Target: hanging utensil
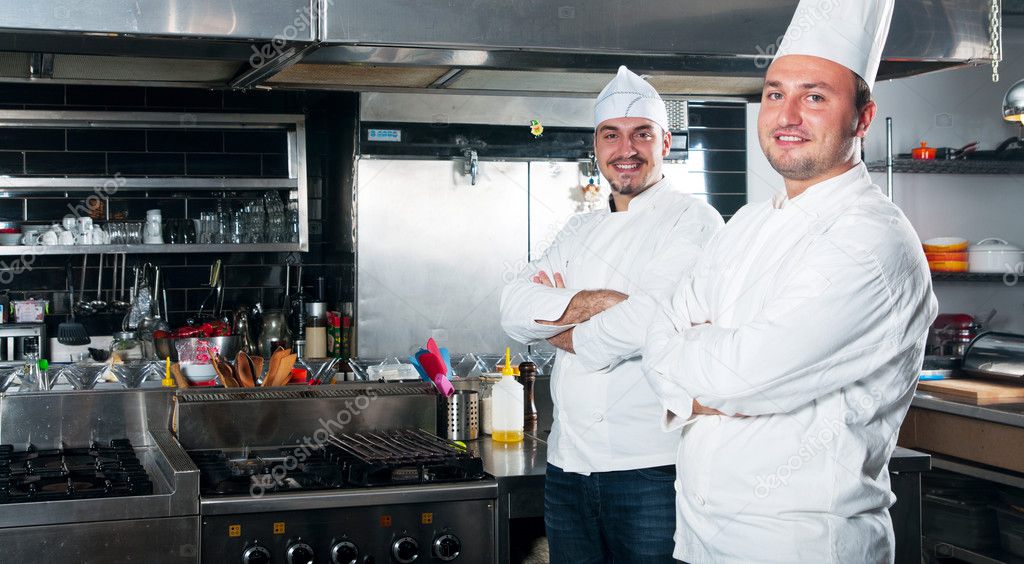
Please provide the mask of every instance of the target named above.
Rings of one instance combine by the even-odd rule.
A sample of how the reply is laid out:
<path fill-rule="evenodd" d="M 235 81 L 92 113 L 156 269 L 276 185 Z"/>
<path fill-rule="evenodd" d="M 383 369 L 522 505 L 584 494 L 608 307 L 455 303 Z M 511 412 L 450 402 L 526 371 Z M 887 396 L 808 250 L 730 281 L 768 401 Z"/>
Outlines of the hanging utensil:
<path fill-rule="evenodd" d="M 117 279 L 117 255 L 115 255 L 115 270 L 114 268 L 115 289 L 109 306 L 111 311 L 120 312 L 126 312 L 131 308 L 131 304 L 124 300 L 125 296 L 125 292 L 124 283 L 127 257 L 125 253 L 121 253 L 120 287 L 119 291 L 116 283 Z"/>
<path fill-rule="evenodd" d="M 221 275 L 222 261 L 218 258 L 211 267 L 209 286 L 210 287 L 210 291 L 204 299 L 199 308 L 197 316 L 198 319 L 203 319 L 203 314 L 206 304 L 216 293 L 218 296 L 214 303 L 214 307 L 217 307 L 217 303 L 222 296 L 222 293 L 218 293 L 218 286 L 221 282 Z"/>
<path fill-rule="evenodd" d="M 59 343 L 71 346 L 77 346 L 90 344 L 91 340 L 84 326 L 75 321 L 74 302 L 74 294 L 73 277 L 70 263 L 66 263 L 66 275 L 69 292 L 69 308 L 70 320 L 60 323 L 57 329 L 57 339 Z"/>
<path fill-rule="evenodd" d="M 77 303 L 72 307 L 77 308 L 77 312 L 82 315 L 87 316 L 94 313 L 89 302 L 84 300 L 84 290 L 87 266 L 88 254 L 83 254 L 83 262 L 81 270 L 80 280 L 79 295 Z"/>
<path fill-rule="evenodd" d="M 154 267 L 153 307 L 156 320 L 153 330 L 154 332 L 159 331 L 170 332 L 171 328 L 167 320 L 166 305 L 166 280 L 163 280 L 164 287 L 161 286 L 161 271 L 160 267 Z M 161 295 L 164 303 L 164 311 L 161 315 L 160 300 Z"/>
<path fill-rule="evenodd" d="M 99 261 L 96 299 L 95 299 L 88 303 L 94 314 L 106 310 L 108 303 L 102 299 L 102 280 L 104 265 L 104 254 L 99 255 L 100 260 Z"/>

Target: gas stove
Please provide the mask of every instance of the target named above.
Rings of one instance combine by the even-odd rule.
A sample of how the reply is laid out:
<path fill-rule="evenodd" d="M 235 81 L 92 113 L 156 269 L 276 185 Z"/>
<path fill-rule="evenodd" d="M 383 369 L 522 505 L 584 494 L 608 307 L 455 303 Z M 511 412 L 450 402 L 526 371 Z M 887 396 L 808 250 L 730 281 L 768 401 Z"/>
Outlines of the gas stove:
<path fill-rule="evenodd" d="M 357 564 L 397 564 L 453 562 L 495 564 L 496 556 L 498 486 L 492 477 L 484 473 L 481 458 L 462 445 L 437 437 L 432 426 L 436 424 L 437 396 L 432 388 L 416 385 L 334 386 L 316 390 L 228 390 L 183 392 L 178 395 L 178 439 L 200 471 L 201 562 Z"/>
<path fill-rule="evenodd" d="M 39 449 L 30 444 L 26 449 L 17 449 L 12 445 L 0 445 L 0 503 L 15 503 L 142 495 L 153 494 L 153 485 L 128 439 L 117 439 L 104 446 L 96 443 L 85 448 Z"/>
<path fill-rule="evenodd" d="M 323 445 L 233 451 L 213 450 L 188 451 L 200 471 L 201 494 L 211 496 L 246 494 L 262 494 L 314 490 L 457 482 L 479 480 L 485 476 L 481 459 L 462 446 L 418 429 L 371 433 L 331 435 Z"/>

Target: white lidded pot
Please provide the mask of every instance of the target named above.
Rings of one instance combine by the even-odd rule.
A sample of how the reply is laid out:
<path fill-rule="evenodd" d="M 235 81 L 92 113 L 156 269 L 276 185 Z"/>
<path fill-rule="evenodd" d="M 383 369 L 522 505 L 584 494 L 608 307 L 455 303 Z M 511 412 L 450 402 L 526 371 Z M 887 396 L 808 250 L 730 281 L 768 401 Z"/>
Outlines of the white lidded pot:
<path fill-rule="evenodd" d="M 1024 250 L 1000 238 L 986 238 L 969 247 L 969 271 L 976 273 L 991 273 L 1004 274 L 1020 270 L 1020 263 L 1024 262 Z"/>

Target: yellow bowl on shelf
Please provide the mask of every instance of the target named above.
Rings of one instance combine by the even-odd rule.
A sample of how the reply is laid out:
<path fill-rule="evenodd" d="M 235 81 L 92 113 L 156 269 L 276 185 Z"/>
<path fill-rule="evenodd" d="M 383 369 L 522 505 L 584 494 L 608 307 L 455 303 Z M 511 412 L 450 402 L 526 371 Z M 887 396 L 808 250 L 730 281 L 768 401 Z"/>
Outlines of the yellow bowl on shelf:
<path fill-rule="evenodd" d="M 923 246 L 926 253 L 962 252 L 968 250 L 969 242 L 967 239 L 959 237 L 938 237 L 923 242 Z"/>

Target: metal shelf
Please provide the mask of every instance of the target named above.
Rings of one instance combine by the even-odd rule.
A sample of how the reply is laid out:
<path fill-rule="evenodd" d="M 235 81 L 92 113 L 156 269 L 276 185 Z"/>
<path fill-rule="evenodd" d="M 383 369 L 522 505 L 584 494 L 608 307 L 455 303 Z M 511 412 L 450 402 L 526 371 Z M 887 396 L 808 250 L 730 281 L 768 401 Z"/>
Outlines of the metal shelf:
<path fill-rule="evenodd" d="M 154 191 L 215 190 L 219 189 L 234 190 L 256 189 L 260 190 L 283 189 L 296 189 L 299 185 L 297 178 L 236 178 L 170 177 L 166 178 L 154 177 L 75 177 L 71 178 L 61 177 L 0 177 L 0 190 L 13 189 L 20 191 L 70 190 L 77 189 L 92 190 L 115 189 L 144 189 Z"/>
<path fill-rule="evenodd" d="M 1004 275 L 1000 273 L 979 273 L 961 272 L 957 273 L 951 272 L 933 272 L 932 277 L 933 281 L 964 282 L 995 282 L 1004 283 Z"/>
<path fill-rule="evenodd" d="M 1024 558 L 1011 555 L 999 549 L 995 549 L 983 551 L 971 550 L 959 547 L 931 537 L 922 537 L 922 544 L 925 550 L 940 559 L 955 558 L 971 564 L 1019 564 L 1024 563 Z"/>
<path fill-rule="evenodd" d="M 44 255 L 103 254 L 109 253 L 146 254 L 181 253 L 223 253 L 246 252 L 303 252 L 308 250 L 308 244 L 296 243 L 257 243 L 253 244 L 183 244 L 135 245 L 94 245 L 64 246 L 60 245 L 50 246 L 39 245 L 35 246 L 0 246 L 0 256 L 25 255 L 33 256 Z"/>
<path fill-rule="evenodd" d="M 304 115 L 136 112 L 0 110 L 0 129 L 7 127 L 113 129 L 131 128 L 180 130 L 187 129 L 279 130 L 285 132 L 287 139 L 288 176 L 279 178 L 247 177 L 146 177 L 106 176 L 56 177 L 0 176 L 0 192 L 29 192 L 90 190 L 103 199 L 122 189 L 167 193 L 186 191 L 263 190 L 293 190 L 298 216 L 298 243 L 227 245 L 103 245 L 81 246 L 0 246 L 0 255 L 57 255 L 111 253 L 168 253 L 279 252 L 308 251 L 309 245 L 305 120 Z"/>
<path fill-rule="evenodd" d="M 1024 488 L 1024 475 L 1015 472 L 989 467 L 985 467 L 965 461 L 951 459 L 932 453 L 932 468 L 937 468 L 1017 488 Z"/>
<path fill-rule="evenodd" d="M 893 173 L 955 174 L 1013 175 L 1018 174 L 1024 174 L 1024 161 L 942 160 L 904 159 L 893 159 Z M 886 161 L 874 161 L 866 164 L 870 172 L 886 172 Z"/>

